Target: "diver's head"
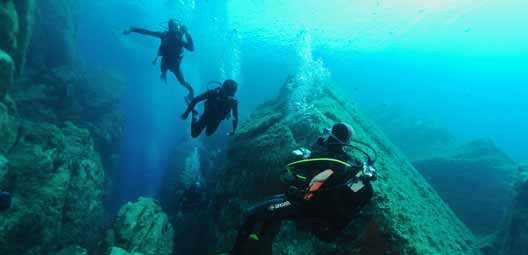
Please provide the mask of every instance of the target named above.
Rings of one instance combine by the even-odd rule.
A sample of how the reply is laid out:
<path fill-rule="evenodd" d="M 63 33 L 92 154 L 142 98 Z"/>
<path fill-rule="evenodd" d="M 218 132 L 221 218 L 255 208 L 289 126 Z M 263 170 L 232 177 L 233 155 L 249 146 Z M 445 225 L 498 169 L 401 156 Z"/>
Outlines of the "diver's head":
<path fill-rule="evenodd" d="M 174 19 L 170 19 L 168 22 L 168 30 L 171 32 L 180 32 L 181 28 L 181 25 Z"/>
<path fill-rule="evenodd" d="M 3 211 L 8 210 L 11 206 L 12 199 L 10 194 L 6 192 L 0 192 L 0 212 Z"/>
<path fill-rule="evenodd" d="M 238 84 L 233 80 L 231 79 L 226 79 L 222 85 L 222 91 L 225 96 L 229 97 L 233 97 L 235 94 L 236 93 Z"/>
<path fill-rule="evenodd" d="M 325 128 L 323 131 L 323 136 L 319 137 L 318 144 L 341 149 L 345 146 L 349 144 L 351 140 L 354 135 L 354 131 L 352 127 L 345 123 L 335 123 L 331 129 Z"/>

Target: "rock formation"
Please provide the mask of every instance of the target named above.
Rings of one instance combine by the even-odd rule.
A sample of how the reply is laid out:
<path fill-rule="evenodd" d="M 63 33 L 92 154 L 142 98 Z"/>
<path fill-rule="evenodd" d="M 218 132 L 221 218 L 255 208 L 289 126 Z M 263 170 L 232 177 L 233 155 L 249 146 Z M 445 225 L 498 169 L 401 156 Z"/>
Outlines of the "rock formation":
<path fill-rule="evenodd" d="M 524 165 L 519 168 L 520 175 L 514 189 L 514 199 L 511 207 L 506 215 L 502 231 L 498 235 L 496 247 L 489 252 L 489 254 L 511 255 L 521 255 L 528 254 L 528 165 Z"/>
<path fill-rule="evenodd" d="M 102 203 L 105 178 L 105 173 L 98 153 L 94 151 L 92 139 L 88 130 L 79 128 L 70 123 L 66 123 L 62 128 L 51 124 L 40 124 L 23 121 L 16 142 L 7 152 L 8 166 L 8 171 L 1 186 L 14 195 L 14 206 L 0 218 L 0 254 L 31 254 L 35 252 L 45 253 L 55 251 L 59 246 L 79 244 L 85 247 L 93 247 L 97 242 L 99 227 L 102 223 L 103 209 Z"/>
<path fill-rule="evenodd" d="M 13 208 L 0 214 L 0 254 L 12 255 L 47 254 L 75 254 L 84 255 L 93 250 L 103 236 L 103 201 L 107 182 L 108 162 L 118 153 L 121 123 L 117 108 L 123 82 L 119 77 L 107 71 L 86 69 L 78 65 L 75 42 L 73 1 L 65 0 L 58 1 L 52 0 L 7 0 L 0 2 L 0 190 L 10 192 L 13 196 Z"/>
<path fill-rule="evenodd" d="M 114 221 L 113 227 L 108 233 L 107 240 L 107 244 L 110 254 L 130 254 L 123 251 L 125 251 L 133 254 L 137 252 L 146 255 L 168 255 L 172 254 L 173 246 L 174 231 L 171 224 L 169 223 L 168 218 L 157 201 L 149 198 L 139 198 L 137 202 L 133 203 L 129 203 L 122 207 Z"/>
<path fill-rule="evenodd" d="M 481 235 L 494 233 L 499 227 L 504 213 L 511 203 L 511 192 L 512 186 L 518 166 L 514 161 L 494 145 L 492 141 L 485 139 L 470 142 L 464 145 L 450 153 L 432 158 L 413 162 L 414 166 L 422 173 L 444 200 L 450 206 L 466 225 L 476 233 Z"/>
<path fill-rule="evenodd" d="M 293 149 L 303 146 L 310 146 L 320 134 L 321 128 L 330 127 L 334 122 L 343 121 L 350 123 L 357 133 L 357 138 L 370 144 L 378 150 L 379 158 L 376 166 L 379 170 L 380 178 L 375 184 L 376 195 L 368 214 L 355 222 L 347 232 L 354 234 L 360 237 L 331 245 L 322 243 L 293 229 L 292 225 L 286 225 L 274 244 L 274 254 L 476 254 L 473 235 L 459 220 L 428 183 L 376 126 L 360 113 L 357 107 L 337 91 L 329 79 L 313 79 L 301 76 L 288 80 L 277 97 L 261 106 L 251 117 L 251 122 L 244 123 L 229 147 L 227 165 L 219 174 L 217 187 L 215 217 L 217 222 L 215 235 L 217 242 L 216 250 L 228 250 L 232 244 L 244 209 L 272 194 L 282 193 L 284 189 L 278 178 L 285 164 L 285 159 Z"/>

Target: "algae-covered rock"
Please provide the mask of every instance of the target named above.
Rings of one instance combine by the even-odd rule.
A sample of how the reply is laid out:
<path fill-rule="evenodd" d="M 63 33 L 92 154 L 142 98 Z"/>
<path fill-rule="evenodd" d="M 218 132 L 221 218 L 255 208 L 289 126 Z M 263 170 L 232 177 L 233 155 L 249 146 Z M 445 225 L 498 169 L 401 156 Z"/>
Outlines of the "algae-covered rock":
<path fill-rule="evenodd" d="M 216 213 L 217 231 L 213 235 L 217 241 L 215 250 L 228 251 L 234 241 L 236 230 L 241 219 L 243 210 L 270 195 L 284 192 L 284 188 L 279 181 L 279 176 L 284 168 L 286 158 L 292 150 L 301 146 L 309 146 L 315 142 L 322 129 L 341 121 L 350 123 L 357 133 L 357 138 L 371 144 L 378 151 L 379 159 L 376 165 L 380 176 L 374 187 L 376 194 L 369 214 L 354 221 L 347 232 L 360 236 L 355 239 L 347 238 L 334 244 L 321 243 L 314 238 L 295 231 L 291 225 L 286 225 L 274 244 L 274 254 L 417 254 L 474 254 L 474 237 L 442 200 L 428 183 L 376 126 L 360 113 L 357 107 L 340 93 L 328 79 L 310 80 L 301 76 L 289 80 L 275 99 L 264 104 L 241 127 L 229 146 L 228 157 L 225 168 L 219 173 L 216 200 Z"/>
<path fill-rule="evenodd" d="M 169 223 L 167 215 L 163 212 L 161 207 L 158 202 L 152 199 L 140 197 L 137 202 L 127 204 L 121 208 L 113 224 L 113 228 L 109 233 L 108 242 L 107 247 L 119 247 L 129 252 L 138 252 L 147 255 L 172 255 L 174 232 L 172 225 Z"/>
<path fill-rule="evenodd" d="M 521 255 L 528 254 L 528 165 L 524 165 L 520 167 L 520 176 L 514 191 L 515 196 L 511 207 L 507 214 L 504 226 L 497 239 L 497 250 L 490 254 L 511 255 Z"/>
<path fill-rule="evenodd" d="M 477 234 L 492 234 L 498 229 L 505 212 L 512 200 L 511 195 L 512 184 L 515 178 L 518 166 L 514 161 L 503 152 L 490 140 L 483 139 L 470 142 L 448 154 L 429 159 L 417 161 L 413 163 L 427 179 L 435 189 L 469 228 Z"/>
<path fill-rule="evenodd" d="M 53 255 L 88 255 L 88 254 L 87 250 L 79 246 L 75 245 L 63 249 Z"/>
<path fill-rule="evenodd" d="M 4 189 L 12 193 L 14 202 L 12 208 L 0 220 L 0 254 L 47 254 L 55 251 L 59 248 L 78 244 L 84 247 L 94 247 L 99 237 L 99 228 L 103 221 L 103 191 L 105 177 L 99 154 L 93 149 L 93 142 L 88 130 L 79 128 L 68 122 L 62 127 L 44 123 L 39 124 L 25 121 L 22 126 L 17 142 L 7 155 L 9 162 L 9 171 L 6 177 Z"/>
<path fill-rule="evenodd" d="M 16 141 L 18 135 L 19 127 L 19 119 L 16 117 L 17 111 L 15 103 L 7 96 L 4 100 L 0 100 L 0 153 L 7 153 L 12 147 Z"/>
<path fill-rule="evenodd" d="M 7 94 L 8 90 L 12 85 L 13 81 L 13 75 L 15 70 L 13 61 L 12 59 L 7 53 L 0 49 L 0 100 L 2 100 L 5 96 Z"/>

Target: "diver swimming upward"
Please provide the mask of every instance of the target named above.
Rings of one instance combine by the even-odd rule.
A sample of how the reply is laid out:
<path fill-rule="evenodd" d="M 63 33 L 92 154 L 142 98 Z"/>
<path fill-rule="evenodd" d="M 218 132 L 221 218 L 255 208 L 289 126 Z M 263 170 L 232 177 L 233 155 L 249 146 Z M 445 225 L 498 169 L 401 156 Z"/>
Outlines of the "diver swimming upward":
<path fill-rule="evenodd" d="M 135 27 L 131 27 L 122 32 L 126 35 L 132 33 L 136 33 L 156 37 L 162 40 L 158 49 L 156 57 L 152 64 L 156 64 L 158 56 L 162 58 L 160 67 L 161 71 L 161 79 L 166 82 L 167 71 L 171 71 L 176 77 L 180 84 L 184 86 L 188 90 L 188 94 L 186 98 L 186 102 L 192 100 L 194 96 L 194 91 L 191 85 L 185 80 L 181 70 L 181 63 L 183 56 L 183 50 L 184 48 L 190 51 L 194 51 L 194 44 L 191 36 L 184 25 L 177 23 L 174 19 L 168 20 L 168 29 L 162 32 L 149 30 Z"/>

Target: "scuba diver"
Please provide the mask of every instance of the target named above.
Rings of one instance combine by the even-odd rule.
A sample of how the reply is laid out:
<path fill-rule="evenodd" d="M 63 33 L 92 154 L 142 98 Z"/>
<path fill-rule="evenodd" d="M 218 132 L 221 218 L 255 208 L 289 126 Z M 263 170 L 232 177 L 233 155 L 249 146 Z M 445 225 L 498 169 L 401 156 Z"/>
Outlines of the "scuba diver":
<path fill-rule="evenodd" d="M 12 199 L 11 194 L 7 192 L 0 192 L 0 212 L 2 212 L 7 210 L 11 207 Z"/>
<path fill-rule="evenodd" d="M 354 131 L 351 127 L 343 123 L 336 123 L 331 129 L 325 129 L 323 136 L 319 138 L 313 152 L 304 148 L 293 151 L 296 160 L 287 165 L 287 169 L 281 179 L 290 186 L 290 190 L 284 194 L 278 195 L 248 210 L 245 218 L 238 231 L 236 242 L 230 254 L 234 255 L 255 254 L 272 254 L 272 246 L 274 237 L 280 231 L 281 220 L 293 220 L 300 226 L 309 227 L 310 232 L 323 241 L 330 242 L 334 241 L 342 231 L 360 212 L 362 208 L 368 204 L 373 196 L 373 189 L 370 182 L 376 179 L 376 171 L 372 166 L 376 161 L 370 155 L 360 148 L 353 146 L 349 142 L 356 142 L 366 146 L 376 154 L 375 150 L 367 144 L 352 139 Z M 368 162 L 362 162 L 345 152 L 345 147 L 351 147 L 366 155 Z"/>
<path fill-rule="evenodd" d="M 151 31 L 146 29 L 131 27 L 125 30 L 123 34 L 127 35 L 133 32 L 135 33 L 152 36 L 161 39 L 161 43 L 158 50 L 156 57 L 153 62 L 155 65 L 159 55 L 162 58 L 160 67 L 161 71 L 161 79 L 166 82 L 167 71 L 171 71 L 176 77 L 180 84 L 184 86 L 188 90 L 188 94 L 186 98 L 186 102 L 192 100 L 194 93 L 192 86 L 187 82 L 185 80 L 180 67 L 183 56 L 183 50 L 184 48 L 190 51 L 194 51 L 194 44 L 191 36 L 184 25 L 177 23 L 174 19 L 168 20 L 168 30 L 163 32 Z"/>
<path fill-rule="evenodd" d="M 180 199 L 178 204 L 178 208 L 182 211 L 188 211 L 200 208 L 206 204 L 205 190 L 201 182 L 197 181 L 188 187 L 190 188 L 185 189 Z"/>
<path fill-rule="evenodd" d="M 233 114 L 233 122 L 232 131 L 226 135 L 230 136 L 234 135 L 238 124 L 238 102 L 234 97 L 237 90 L 237 83 L 233 80 L 227 78 L 220 87 L 210 90 L 194 98 L 189 104 L 186 110 L 181 117 L 184 120 L 188 118 L 188 114 L 192 112 L 191 135 L 194 138 L 198 137 L 204 129 L 207 136 L 211 136 L 216 131 L 222 120 L 229 119 Z M 196 104 L 205 100 L 203 113 L 197 121 L 197 111 L 194 110 Z"/>

